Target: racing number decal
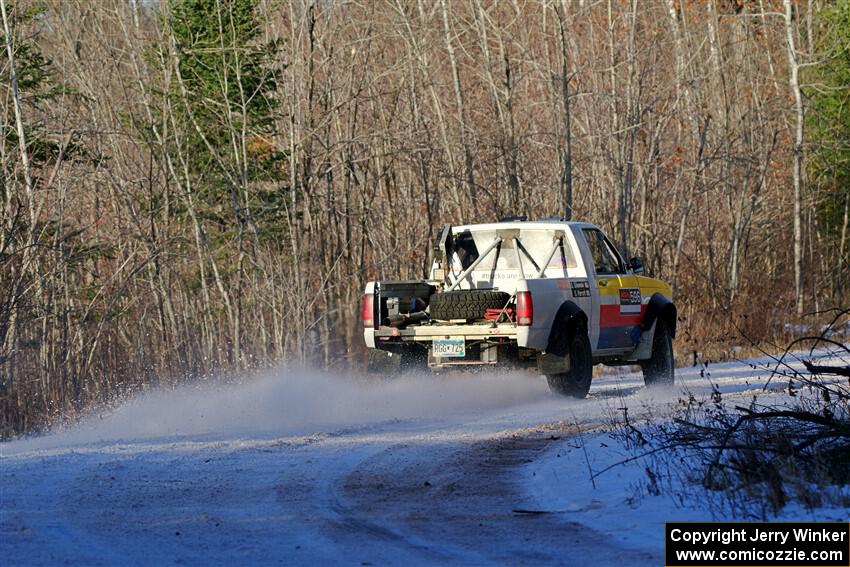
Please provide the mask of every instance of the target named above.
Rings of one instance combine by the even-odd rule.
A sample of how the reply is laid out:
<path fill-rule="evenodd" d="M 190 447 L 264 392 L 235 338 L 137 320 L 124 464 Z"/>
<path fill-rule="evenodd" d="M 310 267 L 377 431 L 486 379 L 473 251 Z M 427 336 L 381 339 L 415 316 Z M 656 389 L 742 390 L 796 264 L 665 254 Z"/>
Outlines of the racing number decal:
<path fill-rule="evenodd" d="M 620 314 L 640 314 L 641 310 L 642 298 L 640 288 L 621 288 L 619 291 Z"/>

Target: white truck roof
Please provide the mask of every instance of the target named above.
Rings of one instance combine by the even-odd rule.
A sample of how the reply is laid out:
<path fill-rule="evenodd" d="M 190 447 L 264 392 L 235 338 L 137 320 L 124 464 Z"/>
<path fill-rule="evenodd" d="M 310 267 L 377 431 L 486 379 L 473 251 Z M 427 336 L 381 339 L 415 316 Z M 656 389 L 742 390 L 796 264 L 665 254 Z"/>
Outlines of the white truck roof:
<path fill-rule="evenodd" d="M 576 221 L 540 220 L 536 221 L 516 221 L 500 222 L 480 224 L 456 225 L 451 228 L 455 232 L 459 232 L 465 230 L 492 230 L 494 231 L 502 229 L 547 230 L 564 230 L 569 227 L 592 228 L 599 228 L 595 225 L 586 222 Z"/>

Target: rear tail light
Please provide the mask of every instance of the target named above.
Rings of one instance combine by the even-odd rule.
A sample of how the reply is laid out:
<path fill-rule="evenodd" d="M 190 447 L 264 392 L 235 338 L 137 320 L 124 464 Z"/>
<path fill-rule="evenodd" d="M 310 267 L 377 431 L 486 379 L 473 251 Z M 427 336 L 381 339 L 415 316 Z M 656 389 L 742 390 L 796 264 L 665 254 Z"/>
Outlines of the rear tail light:
<path fill-rule="evenodd" d="M 362 314 L 363 324 L 365 328 L 375 328 L 374 309 L 374 294 L 364 294 L 362 300 Z"/>
<path fill-rule="evenodd" d="M 533 305 L 531 293 L 527 291 L 516 292 L 516 319 L 519 326 L 528 326 L 532 325 L 533 319 Z"/>

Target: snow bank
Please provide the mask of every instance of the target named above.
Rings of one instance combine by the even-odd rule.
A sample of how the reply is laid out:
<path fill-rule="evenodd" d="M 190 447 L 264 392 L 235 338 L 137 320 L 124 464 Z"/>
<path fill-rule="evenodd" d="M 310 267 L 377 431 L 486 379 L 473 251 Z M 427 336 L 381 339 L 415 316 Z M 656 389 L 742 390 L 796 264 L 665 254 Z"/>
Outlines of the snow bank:
<path fill-rule="evenodd" d="M 579 439 L 574 438 L 560 442 L 522 470 L 520 479 L 527 497 L 521 508 L 563 515 L 567 520 L 577 522 L 594 529 L 632 548 L 656 552 L 663 548 L 665 522 L 742 521 L 740 517 L 714 517 L 705 504 L 718 495 L 694 485 L 663 488 L 659 494 L 649 494 L 645 488 L 649 483 L 646 460 L 640 459 L 617 465 L 591 479 L 591 470 L 595 474 L 636 455 L 608 434 L 598 433 Z M 822 508 L 808 511 L 797 502 L 787 504 L 775 521 L 847 521 L 848 509 Z"/>

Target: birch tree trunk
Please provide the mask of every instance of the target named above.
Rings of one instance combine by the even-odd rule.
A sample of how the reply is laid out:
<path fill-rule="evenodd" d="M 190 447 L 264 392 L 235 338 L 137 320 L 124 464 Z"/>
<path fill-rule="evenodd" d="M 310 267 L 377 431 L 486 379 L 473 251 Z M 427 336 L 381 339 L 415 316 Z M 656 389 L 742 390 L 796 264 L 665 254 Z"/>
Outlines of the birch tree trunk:
<path fill-rule="evenodd" d="M 30 228 L 34 238 L 37 233 L 36 223 L 37 219 L 36 205 L 32 175 L 23 123 L 22 111 L 16 70 L 12 36 L 7 13 L 6 0 L 0 0 L 0 12 L 2 16 L 6 47 L 9 64 L 10 79 L 12 88 L 13 103 L 20 155 L 23 170 L 30 222 Z"/>
<path fill-rule="evenodd" d="M 796 313 L 800 317 L 803 313 L 803 257 L 801 200 L 804 153 L 803 140 L 804 110 L 799 79 L 799 72 L 800 66 L 796 49 L 793 28 L 793 10 L 791 0 L 784 0 L 784 10 L 786 41 L 789 69 L 789 83 L 794 99 L 795 126 L 794 133 L 793 156 L 793 255 Z"/>
<path fill-rule="evenodd" d="M 475 185 L 472 154 L 467 137 L 467 122 L 464 97 L 458 69 L 457 60 L 452 41 L 447 9 L 445 0 L 441 0 L 440 5 L 443 24 L 444 38 L 451 67 L 454 92 L 458 109 L 458 115 L 460 130 L 460 139 L 464 154 L 467 194 L 470 206 L 474 203 L 475 195 Z"/>

